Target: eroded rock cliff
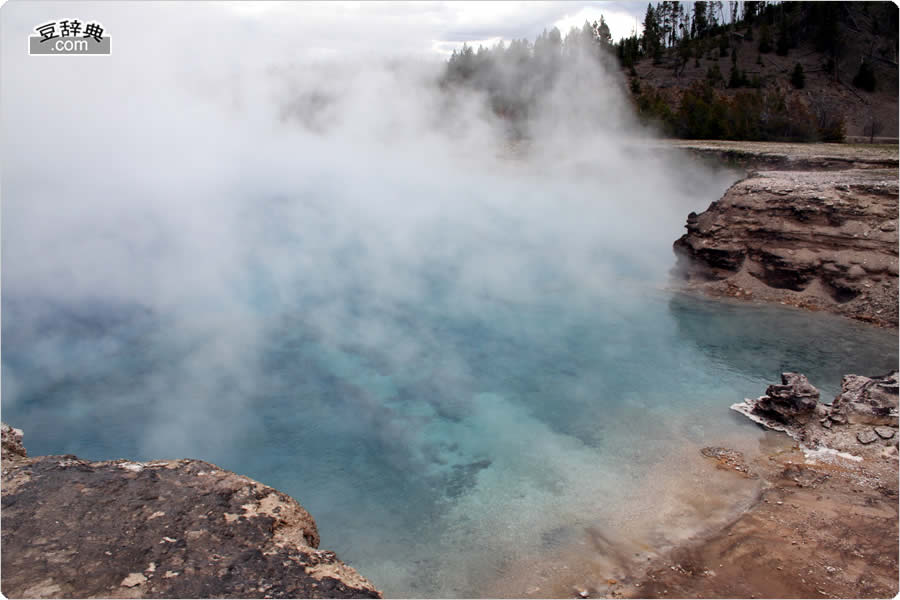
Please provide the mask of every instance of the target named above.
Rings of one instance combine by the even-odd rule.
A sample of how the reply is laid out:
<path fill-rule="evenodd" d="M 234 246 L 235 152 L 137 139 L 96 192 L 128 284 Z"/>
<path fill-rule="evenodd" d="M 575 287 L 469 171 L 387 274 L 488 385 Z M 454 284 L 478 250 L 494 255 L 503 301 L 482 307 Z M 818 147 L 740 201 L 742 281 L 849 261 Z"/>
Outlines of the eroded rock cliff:
<path fill-rule="evenodd" d="M 197 460 L 143 462 L 115 461 L 92 462 L 70 455 L 27 458 L 19 432 L 4 424 L 2 432 L 2 592 L 8 597 L 160 597 L 197 598 L 212 597 L 321 598 L 382 597 L 371 583 L 328 551 L 318 550 L 319 536 L 314 519 L 293 498 L 253 480 Z"/>
<path fill-rule="evenodd" d="M 688 215 L 686 232 L 673 246 L 678 259 L 677 272 L 691 284 L 711 294 L 747 298 L 826 310 L 879 325 L 898 326 L 898 173 L 896 169 L 867 168 L 838 171 L 758 171 L 731 187 L 721 199 L 712 203 L 704 213 Z"/>

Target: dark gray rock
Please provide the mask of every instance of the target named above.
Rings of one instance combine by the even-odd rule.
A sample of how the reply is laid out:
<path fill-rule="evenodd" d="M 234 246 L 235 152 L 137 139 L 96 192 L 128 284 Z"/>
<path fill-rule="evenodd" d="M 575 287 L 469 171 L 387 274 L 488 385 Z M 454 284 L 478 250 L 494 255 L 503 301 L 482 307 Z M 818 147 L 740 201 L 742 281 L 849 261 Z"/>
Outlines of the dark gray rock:
<path fill-rule="evenodd" d="M 874 431 L 870 430 L 864 430 L 857 433 L 856 437 L 859 442 L 863 444 L 869 444 L 875 442 L 878 438 Z"/>
<path fill-rule="evenodd" d="M 766 391 L 766 395 L 757 399 L 753 411 L 758 414 L 788 424 L 797 422 L 804 423 L 813 415 L 819 400 L 819 392 L 808 380 L 804 375 L 796 373 L 782 373 L 782 385 L 770 385 Z"/>
<path fill-rule="evenodd" d="M 769 429 L 784 432 L 807 449 L 815 451 L 826 449 L 858 456 L 880 456 L 885 443 L 873 444 L 881 440 L 897 440 L 897 405 L 898 373 L 895 371 L 886 376 L 878 377 L 844 376 L 842 383 L 842 391 L 831 405 L 817 403 L 818 392 L 802 374 L 782 373 L 782 385 L 770 385 L 765 396 L 733 404 L 731 408 Z M 875 448 L 865 448 L 874 444 Z"/>
<path fill-rule="evenodd" d="M 875 427 L 874 432 L 881 438 L 887 440 L 893 438 L 896 432 L 893 428 L 887 427 Z"/>
<path fill-rule="evenodd" d="M 878 377 L 867 377 L 856 375 L 847 375 L 842 379 L 841 392 L 833 402 L 830 414 L 833 421 L 869 425 L 898 425 L 898 371 L 893 371 L 887 375 Z"/>
<path fill-rule="evenodd" d="M 199 598 L 222 597 L 322 598 L 381 597 L 372 584 L 330 552 L 317 549 L 319 537 L 314 520 L 294 499 L 263 484 L 198 460 L 144 462 L 114 461 L 90 462 L 71 455 L 6 460 L 8 434 L 4 425 L 2 489 L 2 593 L 8 597 L 128 597 Z"/>

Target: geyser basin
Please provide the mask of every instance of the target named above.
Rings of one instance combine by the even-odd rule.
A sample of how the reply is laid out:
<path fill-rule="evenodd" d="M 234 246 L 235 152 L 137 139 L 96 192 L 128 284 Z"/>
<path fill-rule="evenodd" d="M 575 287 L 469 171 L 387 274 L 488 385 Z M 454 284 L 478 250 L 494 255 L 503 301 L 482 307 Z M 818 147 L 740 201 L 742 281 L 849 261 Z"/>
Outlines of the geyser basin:
<path fill-rule="evenodd" d="M 12 25 L 56 19 L 42 4 L 4 6 L 3 67 L 2 247 L 2 405 L 4 421 L 25 430 L 30 454 L 73 453 L 91 459 L 197 457 L 259 480 L 295 496 L 317 520 L 323 542 L 392 596 L 476 596 L 497 593 L 497 584 L 541 557 L 566 557 L 588 539 L 594 557 L 651 552 L 742 505 L 754 491 L 733 478 L 722 486 L 696 450 L 712 443 L 754 453 L 763 434 L 727 407 L 759 392 L 783 370 L 803 371 L 828 397 L 846 372 L 872 373 L 897 365 L 896 336 L 823 315 L 689 300 L 664 291 L 686 214 L 714 201 L 737 176 L 643 150 L 617 82 L 592 63 L 561 74 L 545 110 L 534 112 L 530 149 L 514 161 L 504 157 L 503 128 L 477 98 L 460 98 L 452 107 L 434 84 L 433 65 L 336 64 L 273 68 L 269 33 L 240 44 L 196 45 L 197 30 L 244 41 L 252 32 L 207 4 L 164 18 L 138 5 L 104 14 L 101 21 L 119 37 L 112 55 L 71 67 L 69 60 L 29 60 Z M 35 94 L 51 80 L 58 89 L 92 90 L 90 94 Z M 734 492 L 718 504 L 708 487 Z M 595 571 L 616 576 L 614 561 Z M 304 37 L 290 28 L 291 50 Z M 500 591 L 521 595 L 514 582 Z"/>

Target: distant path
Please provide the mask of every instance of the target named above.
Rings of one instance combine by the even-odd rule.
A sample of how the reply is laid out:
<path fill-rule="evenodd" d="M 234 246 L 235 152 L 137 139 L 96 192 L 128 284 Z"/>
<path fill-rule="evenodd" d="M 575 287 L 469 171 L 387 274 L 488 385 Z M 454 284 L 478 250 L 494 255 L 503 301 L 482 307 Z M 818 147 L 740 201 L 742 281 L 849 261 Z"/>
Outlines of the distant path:
<path fill-rule="evenodd" d="M 754 169 L 785 170 L 830 170 L 876 168 L 897 168 L 900 155 L 897 144 L 832 144 L 818 143 L 814 144 L 792 143 L 703 140 L 666 140 L 666 144 L 671 147 L 680 148 L 699 155 L 722 160 L 731 165 Z"/>

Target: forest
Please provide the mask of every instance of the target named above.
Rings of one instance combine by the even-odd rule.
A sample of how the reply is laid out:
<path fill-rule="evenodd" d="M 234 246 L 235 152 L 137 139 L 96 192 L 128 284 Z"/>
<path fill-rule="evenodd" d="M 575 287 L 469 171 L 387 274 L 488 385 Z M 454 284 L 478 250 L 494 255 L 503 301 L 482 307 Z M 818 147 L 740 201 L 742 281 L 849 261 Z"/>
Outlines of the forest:
<path fill-rule="evenodd" d="M 683 138 L 797 141 L 843 141 L 845 120 L 842 111 L 817 99 L 815 93 L 800 95 L 791 91 L 807 88 L 811 59 L 820 85 L 852 87 L 857 96 L 874 93 L 879 87 L 877 72 L 885 65 L 896 70 L 897 6 L 887 2 L 780 2 L 664 1 L 647 5 L 641 31 L 614 42 L 604 17 L 563 34 L 556 27 L 544 31 L 533 41 L 517 39 L 488 48 L 465 45 L 450 56 L 440 84 L 447 90 L 463 87 L 484 92 L 494 114 L 522 125 L 552 86 L 565 63 L 587 57 L 619 68 L 640 120 L 658 127 L 666 135 Z M 772 69 L 764 56 L 789 57 L 797 53 L 802 48 L 806 66 L 794 62 L 785 74 Z M 854 32 L 862 29 L 872 42 L 848 76 L 845 65 L 857 60 Z M 660 85 L 660 79 L 675 77 L 676 85 Z M 524 132 L 528 127 L 520 125 L 515 131 Z M 719 66 L 726 59 L 731 67 Z"/>

